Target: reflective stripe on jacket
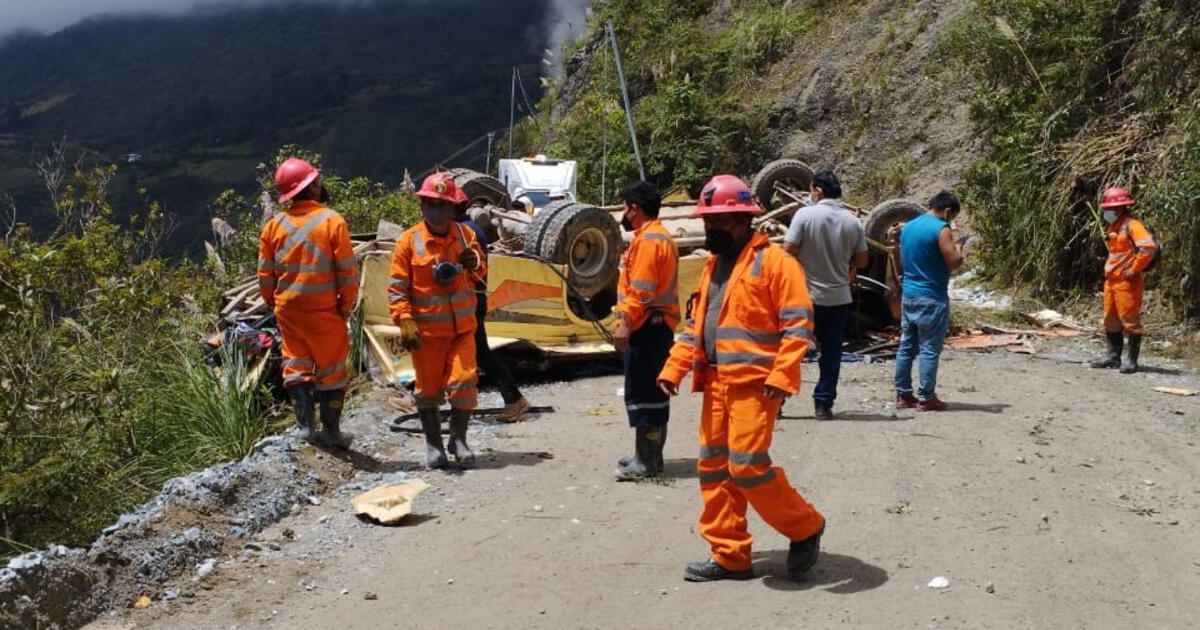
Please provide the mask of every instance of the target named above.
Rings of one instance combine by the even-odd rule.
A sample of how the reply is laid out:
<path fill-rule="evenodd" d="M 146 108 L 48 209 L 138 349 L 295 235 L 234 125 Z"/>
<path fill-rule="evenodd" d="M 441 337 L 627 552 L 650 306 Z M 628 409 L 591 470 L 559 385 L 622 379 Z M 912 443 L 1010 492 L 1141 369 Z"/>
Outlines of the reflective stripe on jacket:
<path fill-rule="evenodd" d="M 315 201 L 296 201 L 289 209 L 273 216 L 261 231 L 257 274 L 260 291 L 266 303 L 273 307 L 293 307 L 313 311 L 336 309 L 346 318 L 353 311 L 359 291 L 359 268 L 352 248 L 346 221 L 335 211 Z"/>
<path fill-rule="evenodd" d="M 1158 247 L 1151 234 L 1140 221 L 1126 215 L 1106 229 L 1106 246 L 1109 251 L 1105 267 L 1105 277 L 1111 279 L 1120 278 L 1124 270 L 1130 269 L 1136 274 L 1143 272 L 1151 263 Z"/>
<path fill-rule="evenodd" d="M 716 258 L 709 259 L 700 277 L 698 291 L 690 302 L 692 311 L 683 332 L 678 335 L 667 363 L 659 377 L 678 386 L 689 371 L 693 373 L 693 391 L 703 391 L 708 370 L 702 335 L 706 317 L 717 316 L 716 373 L 721 383 L 770 385 L 793 395 L 800 388 L 800 365 L 812 340 L 812 308 L 803 271 L 796 259 L 768 241 L 766 236 L 756 233 L 742 250 L 731 274 L 719 314 L 706 313 L 708 290 Z"/>
<path fill-rule="evenodd" d="M 388 292 L 390 313 L 394 322 L 411 317 L 417 324 L 423 336 L 436 337 L 450 337 L 474 331 L 476 325 L 474 279 L 486 277 L 485 255 L 473 232 L 456 222 L 450 222 L 447 235 L 439 236 L 429 231 L 425 223 L 421 222 L 409 229 L 397 240 L 392 259 Z M 468 247 L 474 250 L 479 257 L 480 267 L 473 272 L 463 269 L 449 282 L 444 284 L 437 281 L 434 275 L 434 266 L 443 262 L 458 264 L 459 255 Z"/>
<path fill-rule="evenodd" d="M 680 320 L 678 293 L 678 251 L 674 241 L 659 219 L 655 219 L 643 225 L 636 233 L 621 261 L 616 316 L 623 321 L 631 331 L 641 328 L 654 312 L 662 313 L 664 323 L 674 331 Z"/>

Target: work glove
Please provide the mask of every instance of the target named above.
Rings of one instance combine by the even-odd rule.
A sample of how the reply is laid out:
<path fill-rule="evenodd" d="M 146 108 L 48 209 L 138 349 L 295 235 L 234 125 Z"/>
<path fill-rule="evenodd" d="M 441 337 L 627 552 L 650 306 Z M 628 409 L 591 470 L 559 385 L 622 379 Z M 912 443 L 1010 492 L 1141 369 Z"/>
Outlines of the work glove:
<path fill-rule="evenodd" d="M 414 319 L 409 318 L 399 320 L 399 326 L 401 330 L 401 348 L 409 352 L 415 351 L 421 347 L 420 331 Z"/>
<path fill-rule="evenodd" d="M 458 255 L 458 263 L 468 270 L 472 271 L 478 269 L 480 262 L 480 258 L 477 252 L 473 248 L 468 248 Z"/>

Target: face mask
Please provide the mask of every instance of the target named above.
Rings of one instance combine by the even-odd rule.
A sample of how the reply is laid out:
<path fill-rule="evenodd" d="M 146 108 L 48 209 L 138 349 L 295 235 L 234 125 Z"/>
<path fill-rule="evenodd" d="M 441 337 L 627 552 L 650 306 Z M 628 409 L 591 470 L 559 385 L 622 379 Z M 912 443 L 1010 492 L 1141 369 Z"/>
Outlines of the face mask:
<path fill-rule="evenodd" d="M 452 208 L 442 208 L 428 207 L 421 210 L 424 220 L 433 227 L 441 227 L 446 225 L 452 220 L 454 212 Z"/>
<path fill-rule="evenodd" d="M 1102 214 L 1103 219 L 1105 222 L 1110 224 L 1116 221 L 1118 217 L 1118 212 L 1110 210 L 1105 210 Z"/>
<path fill-rule="evenodd" d="M 626 231 L 634 232 L 634 227 L 627 213 L 622 215 L 621 223 L 621 227 Z"/>
<path fill-rule="evenodd" d="M 322 186 L 321 191 L 319 197 L 319 202 L 323 204 L 327 204 L 330 199 L 329 191 L 326 187 Z"/>
<path fill-rule="evenodd" d="M 734 238 L 731 232 L 725 230 L 715 229 L 705 229 L 705 248 L 714 254 L 719 255 L 727 253 L 734 246 Z"/>

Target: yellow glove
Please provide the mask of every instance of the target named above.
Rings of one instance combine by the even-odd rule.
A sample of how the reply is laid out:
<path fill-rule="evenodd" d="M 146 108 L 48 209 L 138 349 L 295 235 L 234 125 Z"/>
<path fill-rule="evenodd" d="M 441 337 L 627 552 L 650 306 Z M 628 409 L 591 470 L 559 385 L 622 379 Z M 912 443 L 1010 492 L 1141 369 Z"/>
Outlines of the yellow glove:
<path fill-rule="evenodd" d="M 420 348 L 421 344 L 420 332 L 418 327 L 414 320 L 410 318 L 399 320 L 399 326 L 401 330 L 401 348 L 410 352 Z"/>

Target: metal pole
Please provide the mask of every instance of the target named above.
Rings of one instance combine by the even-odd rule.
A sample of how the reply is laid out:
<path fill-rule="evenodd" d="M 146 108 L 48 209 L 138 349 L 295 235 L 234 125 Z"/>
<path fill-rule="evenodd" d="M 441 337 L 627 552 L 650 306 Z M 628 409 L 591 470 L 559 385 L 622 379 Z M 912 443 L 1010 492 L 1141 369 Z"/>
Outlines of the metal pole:
<path fill-rule="evenodd" d="M 626 115 L 634 153 L 638 165 L 641 181 L 647 181 L 637 141 L 634 119 L 628 93 L 619 49 L 611 19 L 605 24 L 614 52 L 614 58 L 617 72 L 621 87 Z"/>
<path fill-rule="evenodd" d="M 485 168 L 485 174 L 490 174 L 490 160 L 494 136 L 494 132 L 488 132 L 487 135 L 488 141 L 486 157 Z"/>
<path fill-rule="evenodd" d="M 515 119 L 516 74 L 516 68 L 513 66 L 510 84 L 510 120 L 508 134 L 508 155 L 511 159 L 513 155 L 513 130 Z"/>

